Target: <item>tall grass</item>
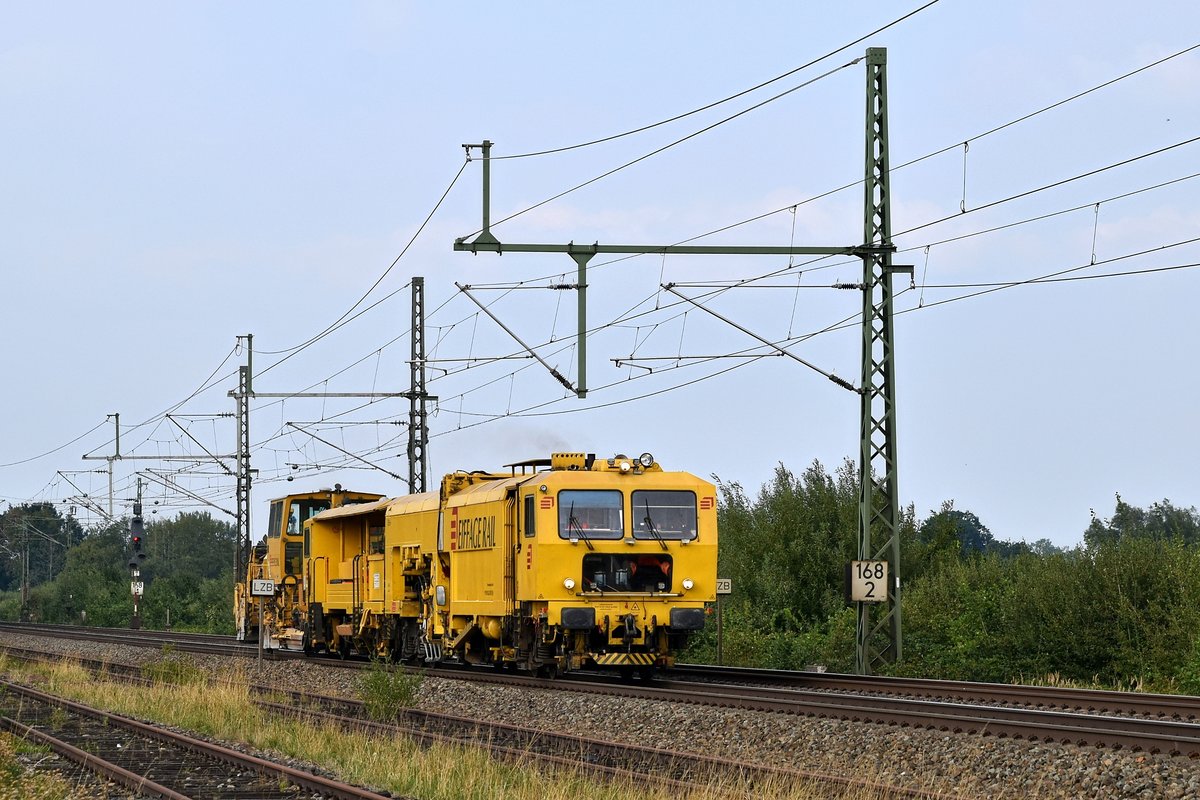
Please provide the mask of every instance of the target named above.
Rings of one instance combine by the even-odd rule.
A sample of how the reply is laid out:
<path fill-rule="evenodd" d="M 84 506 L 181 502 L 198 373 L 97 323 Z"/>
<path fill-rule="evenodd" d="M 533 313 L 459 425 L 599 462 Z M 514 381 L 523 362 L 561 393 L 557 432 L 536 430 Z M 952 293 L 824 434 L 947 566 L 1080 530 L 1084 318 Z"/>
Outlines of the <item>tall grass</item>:
<path fill-rule="evenodd" d="M 529 759 L 525 764 L 499 761 L 480 748 L 440 745 L 424 748 L 402 735 L 385 736 L 280 718 L 252 705 L 246 677 L 235 672 L 221 678 L 136 685 L 107 681 L 69 663 L 48 668 L 20 667 L 39 674 L 47 690 L 102 708 L 191 730 L 222 740 L 242 742 L 264 751 L 309 762 L 350 782 L 426 800 L 489 800 L 498 796 L 511 800 L 577 800 L 581 797 L 618 797 L 631 800 L 676 800 L 677 791 L 659 786 L 647 779 L 602 782 L 574 769 L 544 766 Z M 688 793 L 696 800 L 749 796 L 766 800 L 812 800 L 837 796 L 849 800 L 880 800 L 886 793 L 864 790 L 832 791 L 828 784 L 790 782 L 747 787 L 732 780 Z"/>
<path fill-rule="evenodd" d="M 365 671 L 361 679 L 359 691 L 369 716 L 376 721 L 384 722 L 396 720 L 403 709 L 413 707 L 416 703 L 418 694 L 423 678 L 421 674 L 400 669 L 379 660 L 374 660 L 369 669 Z"/>

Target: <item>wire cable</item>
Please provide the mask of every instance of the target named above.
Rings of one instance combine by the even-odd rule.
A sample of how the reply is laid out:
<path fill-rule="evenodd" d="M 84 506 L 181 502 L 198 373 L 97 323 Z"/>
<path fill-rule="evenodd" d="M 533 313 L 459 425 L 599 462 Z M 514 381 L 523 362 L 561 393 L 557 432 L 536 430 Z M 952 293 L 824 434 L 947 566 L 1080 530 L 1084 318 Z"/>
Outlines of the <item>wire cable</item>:
<path fill-rule="evenodd" d="M 640 133 L 693 116 L 749 94 L 793 75 L 832 57 L 881 33 L 903 22 L 936 4 L 938 0 L 931 1 L 879 28 L 823 55 L 782 74 L 719 100 L 663 120 L 623 132 L 576 144 L 512 155 L 493 157 L 493 160 L 503 160 L 535 157 L 571 151 L 609 142 Z"/>
<path fill-rule="evenodd" d="M 1147 158 L 1200 141 L 1200 136 L 1189 139 L 1083 173 L 1022 192 L 931 221 L 893 234 L 893 240 L 897 237 L 951 220 L 960 218 L 965 215 L 990 208 L 1105 172 Z"/>
<path fill-rule="evenodd" d="M 959 148 L 965 144 L 974 142 L 1069 103 L 1198 49 L 1200 44 L 1196 44 L 1091 87 L 1065 98 L 980 133 L 891 167 L 890 174 Z M 860 185 L 864 182 L 860 179 L 815 195 L 673 243 L 675 245 L 687 244 L 750 224 L 801 205 L 805 205 Z M 643 254 L 632 254 L 590 264 L 588 269 L 595 269 L 639 257 Z M 553 276 L 548 275 L 539 279 L 546 280 Z"/>
<path fill-rule="evenodd" d="M 58 452 L 76 443 L 108 423 L 108 418 L 84 433 L 68 442 L 55 448 L 35 456 L 30 457 L 7 463 L 0 464 L 0 468 L 4 468 L 21 465 L 35 461 Z"/>
<path fill-rule="evenodd" d="M 470 161 L 464 161 L 438 200 L 429 212 L 417 230 L 390 264 L 363 295 L 342 315 L 324 330 L 302 343 L 293 347 L 274 351 L 259 351 L 261 355 L 270 355 L 288 354 L 259 373 L 260 374 L 267 372 L 336 330 L 351 320 L 350 316 L 380 284 L 401 260 L 424 230 L 457 182 Z"/>
<path fill-rule="evenodd" d="M 698 136 L 804 88 L 860 62 L 862 58 L 853 60 L 729 116 L 722 119 L 625 163 L 521 210 L 491 223 L 493 228 L 581 189 Z M 478 229 L 463 239 L 470 238 L 483 231 Z"/>

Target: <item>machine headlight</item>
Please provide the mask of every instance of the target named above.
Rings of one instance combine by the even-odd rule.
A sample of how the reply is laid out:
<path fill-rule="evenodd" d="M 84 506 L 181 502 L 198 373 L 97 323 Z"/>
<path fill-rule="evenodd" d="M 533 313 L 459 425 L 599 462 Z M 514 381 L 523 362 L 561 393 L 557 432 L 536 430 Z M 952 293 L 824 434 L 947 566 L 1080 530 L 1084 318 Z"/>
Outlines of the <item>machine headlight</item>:
<path fill-rule="evenodd" d="M 645 452 L 640 455 L 637 462 L 644 468 L 650 468 L 655 462 L 653 455 L 649 452 Z"/>
<path fill-rule="evenodd" d="M 623 460 L 619 462 L 619 468 L 620 472 L 625 473 L 629 472 L 632 468 L 632 464 L 628 461 Z"/>
<path fill-rule="evenodd" d="M 576 586 L 576 582 L 571 578 L 566 578 L 563 582 L 564 587 L 569 591 L 573 590 Z"/>
<path fill-rule="evenodd" d="M 689 590 L 693 589 L 694 585 L 694 581 L 690 578 L 686 578 L 682 580 L 682 585 L 685 590 Z"/>

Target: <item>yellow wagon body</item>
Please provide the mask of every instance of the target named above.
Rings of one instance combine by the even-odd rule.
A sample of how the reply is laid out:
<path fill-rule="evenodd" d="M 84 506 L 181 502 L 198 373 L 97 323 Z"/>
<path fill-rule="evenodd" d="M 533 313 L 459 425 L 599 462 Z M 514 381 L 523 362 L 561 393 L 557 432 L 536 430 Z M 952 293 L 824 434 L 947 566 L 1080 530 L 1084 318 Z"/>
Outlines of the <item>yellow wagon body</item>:
<path fill-rule="evenodd" d="M 686 472 L 665 472 L 650 455 L 599 459 L 584 453 L 558 453 L 549 458 L 511 465 L 507 473 L 459 472 L 444 476 L 438 491 L 332 508 L 305 521 L 300 608 L 305 609 L 304 648 L 417 660 L 443 660 L 513 666 L 550 674 L 589 666 L 648 669 L 673 663 L 674 654 L 705 622 L 706 604 L 715 600 L 717 545 L 716 491 L 711 483 Z"/>

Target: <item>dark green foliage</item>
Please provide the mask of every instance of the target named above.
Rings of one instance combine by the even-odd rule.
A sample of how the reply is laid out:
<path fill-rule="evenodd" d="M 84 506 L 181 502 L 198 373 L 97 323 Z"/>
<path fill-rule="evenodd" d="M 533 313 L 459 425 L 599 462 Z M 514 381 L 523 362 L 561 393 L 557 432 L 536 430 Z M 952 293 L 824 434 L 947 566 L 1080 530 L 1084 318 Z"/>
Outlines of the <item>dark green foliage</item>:
<path fill-rule="evenodd" d="M 1176 541 L 1130 540 L 1042 556 L 1027 554 L 1011 560 L 993 555 L 952 564 L 910 585 L 904 599 L 906 661 L 899 669 L 904 673 L 973 680 L 1007 681 L 1024 676 L 1031 679 L 1054 673 L 1070 679 L 1115 685 L 1141 680 L 1152 686 L 1169 689 L 1173 679 L 1185 680 L 1187 666 L 1194 663 L 1200 625 L 1200 551 Z"/>
<path fill-rule="evenodd" d="M 952 501 L 947 501 L 938 512 L 927 518 L 919 527 L 917 537 L 920 543 L 938 552 L 956 552 L 959 557 L 993 554 L 1009 557 L 1032 551 L 1024 542 L 1013 543 L 996 539 L 974 513 L 955 509 Z"/>
<path fill-rule="evenodd" d="M 1194 508 L 1180 509 L 1165 501 L 1141 510 L 1118 499 L 1112 519 L 1094 518 L 1085 535 L 1086 545 L 1063 551 L 1044 539 L 1030 544 L 999 541 L 976 515 L 947 503 L 917 525 L 911 506 L 902 514 L 901 535 L 905 660 L 893 669 L 899 674 L 987 681 L 1039 680 L 1051 674 L 1075 681 L 1117 686 L 1139 684 L 1166 691 L 1200 692 L 1200 517 Z M 857 474 L 849 461 L 832 477 L 816 462 L 798 478 L 781 465 L 756 498 L 750 499 L 737 483 L 720 484 L 720 575 L 734 579 L 734 594 L 723 599 L 723 663 L 793 669 L 817 662 L 832 670 L 852 670 L 854 654 L 854 610 L 842 598 L 842 566 L 855 557 L 857 534 Z M 692 641 L 685 659 L 716 661 L 715 616 L 710 616 L 706 629 Z"/>
<path fill-rule="evenodd" d="M 58 518 L 50 505 L 13 508 L 0 519 L 11 527 L 20 519 L 59 533 L 59 540 L 43 539 L 49 551 L 36 556 L 48 562 L 36 561 L 30 534 L 30 598 L 24 609 L 27 618 L 45 622 L 68 622 L 111 627 L 129 626 L 133 612 L 127 519 L 82 531 L 72 518 Z M 234 538 L 233 527 L 204 513 L 184 513 L 171 520 L 154 520 L 146 525 L 145 547 L 148 557 L 139 564 L 140 578 L 146 590 L 139 607 L 145 627 L 165 628 L 169 622 L 173 628 L 222 633 L 233 633 L 232 609 Z M 0 618 L 17 619 L 22 613 L 19 561 L 13 560 L 17 570 L 11 593 L 0 595 Z"/>
<path fill-rule="evenodd" d="M 0 575 L 0 591 L 20 591 L 22 575 L 20 555 L 27 552 L 30 569 L 29 581 L 32 585 L 53 580 L 64 567 L 64 552 L 84 536 L 83 528 L 73 517 L 60 515 L 51 503 L 29 503 L 11 507 L 0 515 Z"/>
<path fill-rule="evenodd" d="M 66 563 L 54 582 L 33 585 L 29 612 L 34 620 L 46 622 L 80 622 L 85 611 L 87 624 L 105 626 L 127 625 L 130 617 L 129 575 L 125 565 L 124 527 L 119 522 L 87 531 L 82 540 L 66 553 Z"/>
<path fill-rule="evenodd" d="M 1093 510 L 1091 523 L 1084 534 L 1086 544 L 1090 547 L 1132 539 L 1175 540 L 1191 545 L 1200 544 L 1200 516 L 1195 507 L 1184 509 L 1175 507 L 1166 498 L 1160 503 L 1155 503 L 1147 510 L 1128 505 L 1117 493 L 1116 506 L 1112 518 L 1108 520 L 1097 517 Z"/>
<path fill-rule="evenodd" d="M 858 500 L 856 467 L 847 460 L 833 477 L 816 461 L 798 477 L 781 465 L 753 502 L 738 483 L 719 483 L 719 573 L 733 580 L 734 593 L 723 601 L 724 630 L 723 663 L 755 665 L 788 669 L 819 662 L 833 669 L 850 669 L 854 653 L 854 617 L 843 601 L 843 565 L 856 556 Z M 715 621 L 711 616 L 704 632 L 692 642 L 688 657 L 716 660 Z M 908 536 L 912 537 L 911 514 L 902 521 Z"/>
<path fill-rule="evenodd" d="M 856 478 L 851 464 L 845 462 L 835 478 L 828 475 L 821 464 L 816 461 L 798 478 L 781 464 L 777 467 L 772 481 L 763 487 L 756 501 L 750 502 L 739 483 L 719 484 L 720 500 L 719 573 L 733 580 L 735 601 L 744 602 L 754 615 L 757 623 L 768 629 L 787 631 L 818 622 L 842 607 L 842 564 L 854 556 L 857 510 Z"/>
<path fill-rule="evenodd" d="M 208 512 L 185 512 L 171 519 L 150 521 L 146 526 L 145 547 L 147 557 L 141 568 L 145 580 L 151 581 L 160 576 L 184 575 L 196 579 L 214 579 L 233 568 L 236 544 L 236 532 L 231 524 L 215 519 Z"/>
<path fill-rule="evenodd" d="M 142 606 L 144 624 L 148 627 L 232 634 L 233 565 L 237 536 L 232 525 L 216 519 L 206 512 L 191 512 L 166 520 L 156 520 L 146 525 L 145 549 L 148 555 L 141 567 L 142 578 L 146 585 Z"/>
<path fill-rule="evenodd" d="M 232 605 L 233 587 L 232 570 L 228 570 L 218 578 L 198 579 L 182 573 L 158 578 L 148 585 L 143 600 L 143 617 L 146 628 L 188 630 L 216 633 L 233 633 Z"/>

